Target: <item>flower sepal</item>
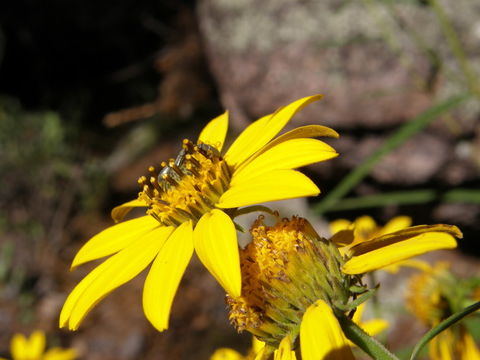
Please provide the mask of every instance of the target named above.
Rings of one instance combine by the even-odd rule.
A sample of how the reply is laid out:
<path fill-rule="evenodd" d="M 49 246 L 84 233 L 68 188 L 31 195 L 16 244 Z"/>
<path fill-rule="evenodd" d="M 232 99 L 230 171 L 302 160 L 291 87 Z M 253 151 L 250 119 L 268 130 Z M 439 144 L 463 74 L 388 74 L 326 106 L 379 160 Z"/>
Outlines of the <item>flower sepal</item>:
<path fill-rule="evenodd" d="M 379 287 L 379 284 L 375 287 L 367 290 L 363 289 L 363 294 L 360 295 L 360 296 L 353 300 L 345 304 L 339 303 L 334 303 L 334 307 L 344 313 L 351 311 L 355 309 L 359 306 L 364 303 L 368 300 L 373 296 L 374 296 L 377 291 Z"/>

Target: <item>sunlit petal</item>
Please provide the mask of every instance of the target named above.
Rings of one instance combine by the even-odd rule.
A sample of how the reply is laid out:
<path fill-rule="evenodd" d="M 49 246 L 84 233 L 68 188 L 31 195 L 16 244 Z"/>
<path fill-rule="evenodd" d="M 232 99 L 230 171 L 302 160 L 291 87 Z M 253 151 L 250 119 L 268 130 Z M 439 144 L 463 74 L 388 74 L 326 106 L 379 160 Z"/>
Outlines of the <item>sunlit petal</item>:
<path fill-rule="evenodd" d="M 210 358 L 210 360 L 243 360 L 244 358 L 241 354 L 234 350 L 229 348 L 220 348 L 219 350 L 218 348 Z"/>
<path fill-rule="evenodd" d="M 445 233 L 457 238 L 462 238 L 462 233 L 455 225 L 436 224 L 434 225 L 419 225 L 400 230 L 396 232 L 376 237 L 361 243 L 351 248 L 352 255 L 360 255 L 364 253 L 379 249 L 391 244 L 403 241 L 421 234 L 432 232 L 438 232 Z"/>
<path fill-rule="evenodd" d="M 383 319 L 373 319 L 367 321 L 361 322 L 360 326 L 365 332 L 371 336 L 374 336 L 378 334 L 388 328 L 389 324 L 389 322 Z"/>
<path fill-rule="evenodd" d="M 296 359 L 295 354 L 292 350 L 291 338 L 287 335 L 288 336 L 284 337 L 280 343 L 279 348 L 275 351 L 274 356 L 274 360 L 294 360 Z"/>
<path fill-rule="evenodd" d="M 193 253 L 193 233 L 191 221 L 182 224 L 172 233 L 154 261 L 146 279 L 143 294 L 143 306 L 144 312 L 147 318 L 157 330 L 162 331 L 168 328 L 170 311 L 173 300 L 181 279 L 190 260 Z"/>
<path fill-rule="evenodd" d="M 415 256 L 431 251 L 441 249 L 449 249 L 457 247 L 456 239 L 450 234 L 438 232 L 428 232 L 404 240 L 399 238 L 399 242 L 389 244 L 383 247 L 355 256 L 346 262 L 342 268 L 343 272 L 347 274 L 360 274 L 381 268 L 409 258 Z"/>
<path fill-rule="evenodd" d="M 300 99 L 276 111 L 272 116 L 262 118 L 255 123 L 251 124 L 237 139 L 226 153 L 225 158 L 231 166 L 236 166 L 259 150 L 281 131 L 294 115 L 304 107 L 310 103 L 321 99 L 322 95 L 315 95 Z"/>
<path fill-rule="evenodd" d="M 130 280 L 141 272 L 155 257 L 172 231 L 173 227 L 161 227 L 147 233 L 124 249 L 111 257 L 98 266 L 81 281 L 70 294 L 65 303 L 60 315 L 60 327 L 68 325 L 71 330 L 77 329 L 81 321 L 92 308 L 104 297 L 116 288 Z"/>
<path fill-rule="evenodd" d="M 264 174 L 245 183 L 242 183 L 232 187 L 223 194 L 216 206 L 222 208 L 232 208 L 250 205 L 270 201 L 289 199 L 299 197 L 319 195 L 320 191 L 316 185 L 305 175 L 295 170 L 277 170 Z"/>
<path fill-rule="evenodd" d="M 226 112 L 212 120 L 204 127 L 199 136 L 198 141 L 200 143 L 204 143 L 215 147 L 220 151 L 222 150 L 228 128 L 228 110 Z"/>
<path fill-rule="evenodd" d="M 40 359 L 45 350 L 46 342 L 45 334 L 41 331 L 34 331 L 31 335 L 27 341 L 28 343 L 26 351 L 26 359 Z"/>
<path fill-rule="evenodd" d="M 254 336 L 252 338 L 252 349 L 253 353 L 257 353 L 262 349 L 265 347 L 265 343 L 259 340 Z"/>
<path fill-rule="evenodd" d="M 279 169 L 292 169 L 327 160 L 338 156 L 338 153 L 330 146 L 322 141 L 314 139 L 303 139 L 294 139 L 283 142 L 260 155 L 246 165 L 234 172 L 231 182 L 231 186 L 245 182 L 252 178 L 258 177 L 262 174 Z"/>
<path fill-rule="evenodd" d="M 325 126 L 319 125 L 306 125 L 291 130 L 277 137 L 271 141 L 266 145 L 259 151 L 252 156 L 253 159 L 279 144 L 289 140 L 301 138 L 328 137 L 338 138 L 339 134 L 334 130 Z"/>
<path fill-rule="evenodd" d="M 329 225 L 329 227 L 331 235 L 333 235 L 340 231 L 350 229 L 350 228 L 352 224 L 349 220 L 343 219 L 338 219 L 334 221 L 332 221 Z"/>
<path fill-rule="evenodd" d="M 422 260 L 416 259 L 406 259 L 408 260 L 401 261 L 386 267 L 382 268 L 383 271 L 386 271 L 393 274 L 398 273 L 399 270 L 403 267 L 410 267 L 418 270 L 427 272 L 432 270 L 432 268 L 430 264 Z"/>
<path fill-rule="evenodd" d="M 115 253 L 121 250 L 133 242 L 144 234 L 161 225 L 151 216 L 145 216 L 120 223 L 110 227 L 104 230 L 93 237 L 87 242 L 83 246 L 76 255 L 72 263 L 72 269 L 83 263 L 104 257 Z"/>
<path fill-rule="evenodd" d="M 120 205 L 112 209 L 111 214 L 112 219 L 116 222 L 122 221 L 125 216 L 134 208 L 139 207 L 147 207 L 147 204 L 143 201 L 136 199 L 135 199 Z"/>
<path fill-rule="evenodd" d="M 272 116 L 274 114 L 269 114 L 259 119 L 252 123 L 242 131 L 229 148 L 226 153 L 224 157 L 229 165 L 234 167 L 246 159 L 251 155 L 249 149 L 254 137 L 260 132 L 261 132 Z"/>
<path fill-rule="evenodd" d="M 320 300 L 309 307 L 305 313 L 300 328 L 300 339 L 302 360 L 319 360 L 323 359 L 334 360 L 345 360 L 354 359 L 346 338 L 331 308 L 324 301 Z"/>
<path fill-rule="evenodd" d="M 13 358 L 14 359 L 26 359 L 28 354 L 28 348 L 27 350 L 28 345 L 27 340 L 24 335 L 20 334 L 15 334 L 12 339 L 11 342 L 10 347 L 10 351 Z"/>
<path fill-rule="evenodd" d="M 379 236 L 397 231 L 408 227 L 412 225 L 412 220 L 410 217 L 406 216 L 397 216 L 389 221 L 384 227 L 380 229 L 378 233 L 375 235 Z"/>
<path fill-rule="evenodd" d="M 194 231 L 194 244 L 197 255 L 204 265 L 220 284 L 231 296 L 236 297 L 240 296 L 241 292 L 241 278 L 239 254 L 235 227 L 233 221 L 223 211 L 214 209 L 202 217 L 197 224 Z"/>
<path fill-rule="evenodd" d="M 369 239 L 375 232 L 377 227 L 376 223 L 372 217 L 368 216 L 361 216 L 355 220 L 354 225 L 354 232 L 356 241 L 363 241 Z"/>

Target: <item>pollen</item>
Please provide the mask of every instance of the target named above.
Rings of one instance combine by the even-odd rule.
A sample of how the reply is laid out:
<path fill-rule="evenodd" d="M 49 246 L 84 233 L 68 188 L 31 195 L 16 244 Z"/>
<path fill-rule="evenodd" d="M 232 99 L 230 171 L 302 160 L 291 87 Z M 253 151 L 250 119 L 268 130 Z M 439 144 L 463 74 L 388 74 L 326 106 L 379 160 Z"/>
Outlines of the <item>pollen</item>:
<path fill-rule="evenodd" d="M 159 169 L 151 165 L 148 169 L 148 175 L 139 177 L 138 182 L 142 190 L 139 194 L 139 199 L 145 201 L 148 206 L 147 214 L 152 216 L 165 226 L 177 226 L 186 221 L 191 220 L 195 225 L 202 215 L 212 210 L 220 197 L 228 188 L 231 177 L 231 171 L 219 152 L 215 147 L 203 143 L 195 144 L 186 138 L 182 145 L 182 149 L 176 158 L 161 163 Z"/>
<path fill-rule="evenodd" d="M 348 289 L 352 280 L 348 276 L 344 276 L 340 270 L 343 260 L 335 245 L 319 236 L 307 220 L 299 217 L 278 220 L 274 226 L 265 225 L 265 218 L 260 216 L 250 230 L 253 239 L 240 253 L 242 280 L 242 294 L 240 298 L 226 297 L 230 310 L 229 319 L 238 331 L 247 330 L 266 343 L 277 347 L 282 339 L 289 334 L 294 339 L 298 334 L 301 320 L 307 308 L 320 298 L 330 304 L 343 303 L 347 302 L 349 297 Z"/>

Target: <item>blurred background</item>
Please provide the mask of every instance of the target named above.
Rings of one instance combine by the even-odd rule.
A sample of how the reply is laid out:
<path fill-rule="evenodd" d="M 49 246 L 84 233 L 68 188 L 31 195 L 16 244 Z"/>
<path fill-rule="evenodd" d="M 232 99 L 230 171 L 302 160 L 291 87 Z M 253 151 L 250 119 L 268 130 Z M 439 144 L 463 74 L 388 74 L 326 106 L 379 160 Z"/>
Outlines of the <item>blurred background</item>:
<path fill-rule="evenodd" d="M 80 246 L 91 236 L 113 223 L 109 216 L 112 207 L 137 196 L 137 178 L 148 166 L 177 155 L 182 138 L 194 139 L 203 125 L 226 109 L 231 110 L 231 139 L 251 121 L 303 96 L 322 92 L 326 99 L 305 109 L 292 121 L 292 126 L 314 123 L 328 125 L 342 134 L 339 140 L 326 140 L 340 152 L 340 158 L 305 169 L 323 190 L 319 198 L 281 204 L 290 213 L 307 215 L 318 222 L 319 230 L 327 235 L 327 222 L 340 217 L 350 219 L 368 213 L 381 223 L 398 214 L 413 216 L 415 224 L 444 222 L 458 225 L 466 235 L 457 252 L 439 253 L 454 262 L 453 270 L 463 275 L 478 275 L 480 216 L 480 2 L 468 0 L 300 0 L 238 0 L 160 1 L 21 0 L 0 2 L 0 305 L 0 356 L 8 356 L 9 340 L 14 332 L 47 331 L 50 345 L 74 346 L 88 359 L 207 359 L 216 347 L 230 346 L 243 351 L 250 345 L 249 335 L 239 337 L 228 323 L 222 291 L 196 259 L 190 265 L 174 303 L 169 331 L 158 334 L 144 317 L 141 307 L 142 276 L 119 288 L 91 312 L 77 333 L 58 330 L 58 313 L 68 293 L 95 264 L 69 272 L 70 263 Z M 386 338 L 395 351 L 413 343 L 414 336 L 426 330 L 419 325 L 407 335 L 400 329 L 411 321 L 404 313 Z"/>

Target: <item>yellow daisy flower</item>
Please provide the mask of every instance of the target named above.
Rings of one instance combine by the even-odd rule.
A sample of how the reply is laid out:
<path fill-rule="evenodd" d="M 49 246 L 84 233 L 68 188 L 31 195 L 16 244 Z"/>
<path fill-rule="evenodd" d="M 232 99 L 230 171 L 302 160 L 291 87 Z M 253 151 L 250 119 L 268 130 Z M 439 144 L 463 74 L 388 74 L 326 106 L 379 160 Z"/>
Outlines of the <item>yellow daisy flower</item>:
<path fill-rule="evenodd" d="M 449 272 L 449 264 L 445 262 L 438 262 L 432 266 L 425 264 L 421 272 L 411 277 L 408 287 L 407 308 L 428 327 L 433 327 L 454 313 L 460 310 L 475 299 L 475 294 L 478 288 L 470 286 L 468 281 L 464 282 Z M 466 360 L 480 360 L 480 350 L 465 326 L 460 322 L 442 332 L 429 342 L 429 355 L 432 360 L 449 360 L 453 359 Z"/>
<path fill-rule="evenodd" d="M 296 339 L 300 337 L 300 349 L 303 360 L 330 358 L 346 359 L 353 358 L 349 344 L 338 325 L 337 314 L 351 315 L 357 304 L 354 300 L 369 290 L 362 282 L 362 274 L 384 267 L 422 253 L 442 248 L 452 248 L 456 246 L 455 237 L 462 237 L 456 226 L 438 225 L 412 227 L 364 241 L 351 248 L 345 257 L 341 254 L 336 243 L 320 237 L 306 219 L 296 217 L 279 220 L 272 226 L 265 225 L 264 217 L 260 216 L 251 228 L 252 241 L 239 253 L 242 275 L 242 295 L 238 297 L 226 296 L 230 310 L 229 319 L 238 331 L 247 330 L 266 344 L 265 352 L 283 348 L 286 359 Z M 376 323 L 369 331 L 376 332 L 387 324 Z"/>
<path fill-rule="evenodd" d="M 11 341 L 10 348 L 12 360 L 72 360 L 77 358 L 77 352 L 73 349 L 64 349 L 57 347 L 52 348 L 45 352 L 46 342 L 46 338 L 44 333 L 40 331 L 34 331 L 28 339 L 23 334 L 15 334 Z M 5 359 L 0 359 L 1 360 L 7 360 Z"/>
<path fill-rule="evenodd" d="M 224 113 L 210 122 L 201 132 L 197 142 L 183 140 L 183 147 L 177 158 L 161 163 L 161 170 L 149 167 L 150 175 L 138 179 L 142 189 L 138 198 L 113 209 L 112 216 L 118 222 L 133 208 L 145 206 L 147 215 L 112 226 L 93 237 L 79 251 L 73 261 L 72 267 L 107 256 L 111 256 L 84 278 L 71 293 L 65 303 L 60 316 L 60 326 L 75 330 L 88 312 L 106 295 L 138 274 L 153 262 L 145 282 L 143 293 L 143 309 L 148 320 L 160 331 L 168 328 L 168 320 L 172 301 L 184 271 L 194 251 L 205 266 L 227 292 L 234 297 L 241 296 L 241 278 L 236 231 L 233 219 L 237 208 L 269 201 L 316 195 L 321 191 L 306 175 L 292 169 L 333 158 L 338 155 L 332 147 L 314 138 L 320 136 L 339 136 L 333 129 L 318 125 L 305 126 L 294 129 L 276 137 L 290 120 L 294 114 L 310 103 L 320 99 L 320 94 L 300 99 L 254 122 L 244 130 L 227 150 L 222 151 L 228 124 L 228 113 Z"/>

